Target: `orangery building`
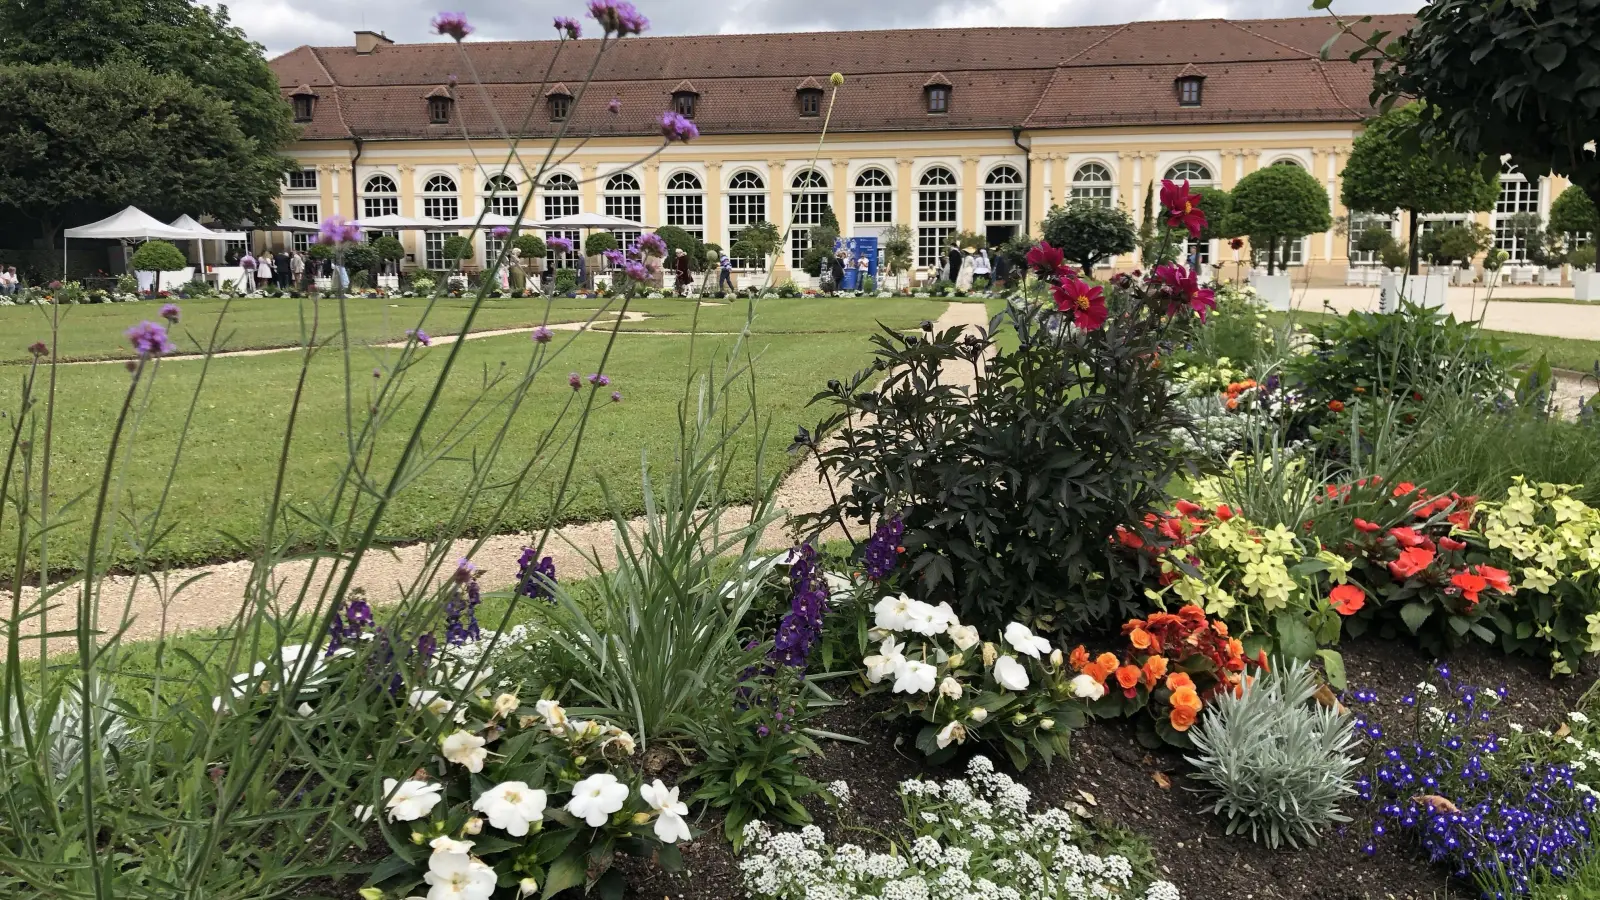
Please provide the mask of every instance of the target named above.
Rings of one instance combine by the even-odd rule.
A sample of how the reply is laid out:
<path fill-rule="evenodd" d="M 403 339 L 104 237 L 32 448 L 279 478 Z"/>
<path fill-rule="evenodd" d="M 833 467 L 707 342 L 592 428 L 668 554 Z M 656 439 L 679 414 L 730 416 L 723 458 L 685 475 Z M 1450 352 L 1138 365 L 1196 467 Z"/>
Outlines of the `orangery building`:
<path fill-rule="evenodd" d="M 374 32 L 358 32 L 348 47 L 299 47 L 271 61 L 303 133 L 290 152 L 303 166 L 287 178 L 281 200 L 283 219 L 313 223 L 328 215 L 449 220 L 495 211 L 543 221 L 582 212 L 610 215 L 649 229 L 674 224 L 726 249 L 756 221 L 792 224 L 776 265 L 793 273 L 825 208 L 832 207 L 844 236 L 872 236 L 893 223 L 911 228 L 919 270 L 936 264 L 955 232 L 977 232 L 993 245 L 1024 229 L 1035 233 L 1048 208 L 1075 198 L 1123 206 L 1139 219 L 1149 186 L 1167 178 L 1227 189 L 1262 165 L 1300 165 L 1326 185 L 1338 227 L 1290 246 L 1289 262 L 1311 277 L 1338 279 L 1349 266 L 1372 262 L 1351 248 L 1351 235 L 1385 222 L 1399 234 L 1398 219 L 1371 216 L 1350 224 L 1339 201 L 1341 169 L 1370 109 L 1370 66 L 1318 54 L 1336 28 L 1327 17 L 1264 20 L 1193 20 L 1059 28 L 988 28 L 630 38 L 610 45 L 595 69 L 601 40 L 398 44 Z M 1490 228 L 1520 211 L 1545 213 L 1563 184 L 1507 171 L 1495 211 L 1475 216 Z M 410 265 L 443 268 L 444 231 L 399 231 Z M 669 108 L 695 121 L 700 138 L 661 149 L 659 118 Z M 1213 241 L 1192 250 L 1229 272 L 1235 252 Z M 498 250 L 493 234 L 480 234 L 475 251 L 480 266 Z M 1409 17 L 1377 17 L 1373 28 L 1404 29 Z M 1496 240 L 1517 259 L 1517 237 L 1501 227 Z M 303 244 L 314 235 L 278 232 L 265 240 Z"/>

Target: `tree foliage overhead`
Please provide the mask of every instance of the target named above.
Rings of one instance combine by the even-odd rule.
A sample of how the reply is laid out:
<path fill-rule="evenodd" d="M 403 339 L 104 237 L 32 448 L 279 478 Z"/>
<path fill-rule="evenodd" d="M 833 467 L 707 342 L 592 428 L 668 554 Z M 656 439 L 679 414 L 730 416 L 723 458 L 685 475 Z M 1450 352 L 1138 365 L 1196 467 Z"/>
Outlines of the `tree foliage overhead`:
<path fill-rule="evenodd" d="M 1415 96 L 1428 104 L 1416 131 L 1422 142 L 1443 141 L 1468 159 L 1483 156 L 1489 169 L 1506 153 L 1524 173 L 1560 173 L 1584 189 L 1591 199 L 1600 202 L 1600 158 L 1594 143 L 1600 136 L 1600 0 L 1435 0 L 1422 6 L 1410 31 L 1392 40 L 1382 30 L 1362 37 L 1362 45 L 1351 54 L 1352 59 L 1372 58 L 1375 68 L 1373 100 L 1385 108 Z M 1314 0 L 1313 7 L 1327 8 L 1332 0 Z"/>
<path fill-rule="evenodd" d="M 1253 247 L 1267 249 L 1269 274 L 1276 270 L 1279 245 L 1331 228 L 1332 221 L 1326 189 L 1309 172 L 1297 165 L 1271 165 L 1251 173 L 1242 178 L 1232 191 L 1231 227 L 1249 236 Z"/>
<path fill-rule="evenodd" d="M 176 75 L 159 75 L 127 62 L 93 70 L 56 64 L 0 67 L 0 201 L 43 225 L 47 237 L 69 216 L 86 220 L 127 204 L 137 204 L 153 214 L 208 213 L 225 218 L 249 217 L 278 194 L 280 173 L 242 132 L 227 104 Z"/>
<path fill-rule="evenodd" d="M 1075 200 L 1064 206 L 1051 207 L 1042 224 L 1044 240 L 1060 250 L 1068 261 L 1080 264 L 1088 274 L 1102 260 L 1133 251 L 1137 247 L 1138 233 L 1134 223 L 1127 211 L 1118 207 L 1104 206 L 1084 200 Z"/>

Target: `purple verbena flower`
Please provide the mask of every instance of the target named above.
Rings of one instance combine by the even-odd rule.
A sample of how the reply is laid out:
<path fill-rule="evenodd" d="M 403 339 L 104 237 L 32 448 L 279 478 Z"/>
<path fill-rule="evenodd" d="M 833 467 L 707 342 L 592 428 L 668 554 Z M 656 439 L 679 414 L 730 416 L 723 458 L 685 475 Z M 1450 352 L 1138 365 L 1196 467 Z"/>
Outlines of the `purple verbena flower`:
<path fill-rule="evenodd" d="M 665 257 L 667 250 L 667 246 L 664 240 L 657 233 L 646 233 L 639 238 L 636 247 L 641 254 L 647 254 L 659 257 Z"/>
<path fill-rule="evenodd" d="M 548 327 L 541 325 L 532 330 L 531 337 L 534 342 L 542 344 L 550 342 L 553 338 L 553 331 Z"/>
<path fill-rule="evenodd" d="M 553 560 L 550 556 L 544 556 L 535 563 L 536 551 L 530 547 L 524 549 L 519 560 L 518 582 L 517 593 L 532 599 L 545 598 L 554 601 L 552 586 L 556 580 L 556 572 Z"/>
<path fill-rule="evenodd" d="M 610 396 L 612 401 L 619 403 L 622 401 L 623 397 L 620 391 L 613 391 Z"/>
<path fill-rule="evenodd" d="M 126 335 L 136 353 L 142 357 L 158 356 L 175 352 L 176 348 L 164 327 L 154 322 L 144 321 L 126 331 Z"/>
<path fill-rule="evenodd" d="M 496 226 L 491 229 L 491 235 L 498 239 L 503 239 L 509 235 L 511 231 L 509 227 L 501 225 L 502 226 Z"/>
<path fill-rule="evenodd" d="M 899 555 L 903 549 L 900 544 L 904 529 L 903 520 L 898 515 L 881 520 L 864 550 L 864 569 L 868 578 L 876 582 L 881 581 L 894 571 L 898 564 Z"/>
<path fill-rule="evenodd" d="M 614 33 L 619 37 L 642 33 L 649 25 L 648 21 L 631 3 L 624 0 L 590 0 L 588 5 L 589 15 L 597 21 L 607 33 Z"/>
<path fill-rule="evenodd" d="M 612 115 L 616 115 L 620 113 L 621 107 L 621 101 L 617 98 L 611 98 L 607 104 L 607 110 Z"/>
<path fill-rule="evenodd" d="M 571 252 L 574 248 L 573 240 L 563 237 L 552 237 L 547 239 L 546 244 L 549 249 L 565 252 Z"/>
<path fill-rule="evenodd" d="M 578 39 L 581 35 L 580 23 L 571 17 L 559 16 L 554 18 L 554 26 L 558 34 L 568 39 Z"/>
<path fill-rule="evenodd" d="M 463 12 L 441 12 L 431 21 L 431 26 L 438 34 L 451 36 L 455 41 L 461 41 L 474 30 Z"/>
<path fill-rule="evenodd" d="M 415 339 L 418 344 L 426 347 L 431 346 L 431 337 L 424 331 L 420 329 L 407 330 L 406 335 Z"/>
<path fill-rule="evenodd" d="M 596 373 L 588 376 L 588 380 L 590 384 L 602 387 L 609 386 L 610 380 L 607 375 Z"/>
<path fill-rule="evenodd" d="M 581 375 L 577 372 L 570 372 L 568 380 L 569 386 L 575 391 L 580 389 L 582 382 Z"/>
<path fill-rule="evenodd" d="M 663 114 L 660 121 L 661 133 L 667 142 L 688 142 L 699 136 L 699 131 L 694 123 L 677 112 L 669 111 Z"/>
<path fill-rule="evenodd" d="M 176 304 L 169 303 L 162 306 L 159 313 L 162 318 L 168 321 L 169 324 L 175 325 L 179 322 L 181 314 L 180 307 Z"/>

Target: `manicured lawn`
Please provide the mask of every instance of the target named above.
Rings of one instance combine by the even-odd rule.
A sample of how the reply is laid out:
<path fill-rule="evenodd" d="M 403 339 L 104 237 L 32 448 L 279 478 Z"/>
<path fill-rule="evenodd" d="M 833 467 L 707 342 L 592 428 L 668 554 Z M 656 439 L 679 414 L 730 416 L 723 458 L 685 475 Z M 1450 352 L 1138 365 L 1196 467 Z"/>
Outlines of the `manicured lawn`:
<path fill-rule="evenodd" d="M 1564 338 L 1513 332 L 1486 330 L 1487 334 L 1497 337 L 1507 346 L 1525 351 L 1524 362 L 1535 362 L 1541 354 L 1546 355 L 1552 367 L 1589 373 L 1600 360 L 1600 341 Z M 1307 324 L 1334 317 L 1326 313 L 1298 311 L 1293 314 L 1296 322 Z M 1288 318 L 1288 313 L 1269 312 L 1267 321 L 1275 328 L 1281 327 Z"/>
<path fill-rule="evenodd" d="M 873 330 L 878 319 L 904 328 L 943 312 L 943 301 L 914 299 L 841 298 L 771 299 L 761 300 L 754 330 L 769 333 L 826 332 L 863 332 Z M 289 347 L 300 344 L 320 313 L 316 332 L 324 341 L 338 335 L 341 309 L 334 299 L 263 298 L 232 301 L 222 333 L 225 350 Z M 353 344 L 401 341 L 408 330 L 419 327 L 433 335 L 457 333 L 472 302 L 470 298 L 440 298 L 429 311 L 427 298 L 348 299 L 343 309 Z M 64 361 L 131 357 L 124 334 L 129 326 L 144 319 L 158 320 L 161 302 L 142 302 L 134 304 L 99 304 L 63 307 L 58 354 Z M 545 323 L 584 321 L 603 305 L 615 311 L 622 301 L 563 297 L 548 305 L 544 299 L 487 300 L 473 321 L 474 332 L 529 327 Z M 0 307 L 0 364 L 27 361 L 29 345 L 49 338 L 51 307 Z M 226 301 L 218 299 L 178 300 L 184 316 L 173 337 L 182 352 L 193 353 L 207 342 Z M 632 300 L 628 308 L 651 317 L 649 321 L 628 324 L 628 330 L 689 331 L 695 311 L 695 302 L 673 298 Z M 700 331 L 738 331 L 743 327 L 749 300 L 737 300 L 721 306 L 700 308 Z"/>
<path fill-rule="evenodd" d="M 213 361 L 162 520 L 173 528 L 154 550 L 154 558 L 182 564 L 240 555 L 227 534 L 250 542 L 259 536 L 302 355 L 291 352 Z M 596 407 L 565 508 L 553 516 L 560 521 L 592 520 L 608 515 L 598 479 L 603 476 L 627 511 L 640 510 L 640 455 L 667 461 L 675 444 L 676 412 L 688 372 L 689 336 L 620 336 L 606 370 L 625 400 Z M 748 346 L 760 356 L 756 365 L 759 405 L 771 428 L 772 465 L 787 464 L 782 452 L 799 425 L 813 426 L 817 413 L 804 407 L 826 380 L 859 370 L 869 351 L 866 335 L 879 319 L 906 329 L 944 309 L 927 301 L 795 300 L 760 306 L 757 328 L 781 331 L 809 323 L 832 334 L 757 335 Z M 81 365 L 60 368 L 52 492 L 57 506 L 94 489 L 129 375 L 121 365 Z M 286 473 L 289 500 L 305 508 L 322 502 L 347 460 L 344 363 L 337 347 L 328 347 L 313 359 Z M 159 496 L 201 364 L 190 359 L 161 365 L 128 460 L 120 515 L 143 516 Z M 482 450 L 501 417 L 495 415 L 404 490 L 384 522 L 383 535 L 396 542 L 435 536 L 470 476 L 473 450 Z M 554 348 L 570 337 L 573 342 L 540 380 L 512 424 L 497 475 L 520 465 L 571 393 L 566 381 L 568 371 L 594 372 L 605 335 L 559 333 Z M 519 374 L 533 345 L 521 334 L 472 340 L 446 389 L 429 433 L 435 437 L 464 414 L 500 366 Z M 408 383 L 410 393 L 386 431 L 372 468 L 385 476 L 422 404 L 448 348 L 425 350 Z M 501 530 L 527 529 L 551 520 L 554 474 L 497 526 Z M 366 346 L 351 351 L 358 410 L 365 402 L 373 368 L 389 369 L 401 351 Z M 54 560 L 79 558 L 86 545 L 88 510 L 80 505 L 54 538 Z M 698 369 L 721 362 L 732 337 L 701 335 L 694 345 Z M 701 331 L 734 330 L 744 322 L 741 308 L 706 309 L 723 320 Z M 20 378 L 0 379 L 0 409 L 16 410 Z M 10 568 L 15 554 L 12 534 L 0 534 L 0 566 Z M 485 503 L 468 517 L 468 529 L 494 528 Z M 125 539 L 114 541 L 113 562 L 133 559 Z M 672 316 L 675 301 L 645 301 Z M 508 393 L 504 385 L 486 389 L 490 401 Z M 751 470 L 732 472 L 736 486 Z M 130 305 L 116 305 L 123 324 Z"/>

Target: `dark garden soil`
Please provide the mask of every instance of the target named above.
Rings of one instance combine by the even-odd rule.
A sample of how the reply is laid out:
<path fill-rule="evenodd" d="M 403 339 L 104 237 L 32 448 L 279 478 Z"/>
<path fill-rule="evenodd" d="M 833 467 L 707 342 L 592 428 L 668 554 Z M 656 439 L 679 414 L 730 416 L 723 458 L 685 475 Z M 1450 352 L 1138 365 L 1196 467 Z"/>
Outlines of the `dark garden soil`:
<path fill-rule="evenodd" d="M 1470 887 L 1452 884 L 1401 836 L 1380 840 L 1375 857 L 1364 853 L 1372 823 L 1364 805 L 1353 798 L 1342 807 L 1355 820 L 1327 835 L 1319 848 L 1271 851 L 1242 836 L 1228 836 L 1187 775 L 1191 768 L 1176 750 L 1149 751 L 1140 745 L 1130 722 L 1093 722 L 1072 736 L 1072 758 L 1049 769 L 1036 764 L 1019 777 L 1034 793 L 1033 810 L 1052 804 L 1083 808 L 1095 822 L 1132 831 L 1149 841 L 1160 876 L 1175 883 L 1187 900 L 1466 900 L 1474 895 Z M 819 723 L 821 728 L 862 738 L 867 744 L 825 744 L 825 757 L 809 762 L 808 773 L 822 783 L 844 778 L 851 786 L 850 818 L 879 828 L 902 821 L 896 784 L 919 774 L 932 778 L 960 776 L 965 760 L 946 767 L 928 767 L 905 734 L 875 717 L 886 701 L 873 696 L 834 710 Z M 1513 720 L 1532 727 L 1559 722 L 1593 680 L 1593 672 L 1552 680 L 1536 661 L 1508 658 L 1491 649 L 1471 647 L 1448 659 L 1456 680 L 1489 687 L 1508 686 Z M 682 848 L 687 870 L 671 876 L 641 862 L 627 862 L 629 896 L 646 900 L 726 900 L 743 897 L 735 855 L 721 837 L 721 817 L 707 814 L 694 824 L 707 833 Z M 1341 644 L 1351 687 L 1377 691 L 1381 703 L 1360 710 L 1392 737 L 1403 734 L 1409 723 L 1397 701 L 1427 675 L 1433 663 L 1410 644 L 1368 637 Z M 833 836 L 834 816 L 818 808 L 818 823 Z"/>

